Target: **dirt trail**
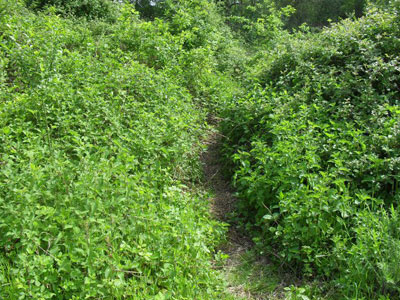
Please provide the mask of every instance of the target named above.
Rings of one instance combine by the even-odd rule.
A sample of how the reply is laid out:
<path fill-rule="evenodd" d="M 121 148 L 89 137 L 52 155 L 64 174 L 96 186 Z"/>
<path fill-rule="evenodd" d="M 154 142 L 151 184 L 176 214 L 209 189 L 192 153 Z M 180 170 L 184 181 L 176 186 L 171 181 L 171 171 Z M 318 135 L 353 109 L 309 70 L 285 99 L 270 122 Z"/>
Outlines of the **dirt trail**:
<path fill-rule="evenodd" d="M 229 220 L 229 216 L 236 208 L 235 206 L 237 199 L 230 183 L 222 174 L 223 166 L 220 159 L 220 150 L 222 143 L 223 137 L 216 129 L 218 121 L 212 119 L 209 123 L 215 126 L 214 128 L 202 143 L 208 148 L 202 154 L 201 159 L 203 166 L 205 182 L 204 181 L 205 188 L 212 190 L 214 192 L 211 200 L 211 208 L 213 215 L 221 221 L 228 223 L 229 227 L 227 237 L 227 243 L 220 248 L 222 252 L 230 256 L 221 268 L 228 282 L 228 292 L 233 295 L 236 299 L 251 300 L 281 300 L 286 298 L 284 295 L 284 288 L 293 285 L 299 285 L 300 281 L 290 271 L 286 270 L 282 264 L 278 269 L 274 268 L 268 259 L 268 255 L 264 255 L 260 257 L 251 255 L 253 243 L 249 236 L 238 230 L 238 226 Z"/>
<path fill-rule="evenodd" d="M 202 153 L 201 158 L 203 166 L 205 182 L 205 188 L 210 189 L 214 192 L 211 202 L 211 209 L 214 216 L 220 220 L 229 224 L 227 239 L 227 243 L 220 248 L 222 252 L 230 256 L 221 268 L 228 282 L 228 292 L 233 295 L 236 299 L 251 300 L 279 300 L 286 299 L 285 295 L 284 288 L 290 286 L 301 286 L 302 282 L 290 268 L 285 268 L 284 264 L 277 268 L 273 266 L 268 259 L 268 254 L 261 257 L 245 255 L 251 253 L 253 246 L 252 240 L 241 231 L 237 230 L 238 226 L 229 220 L 229 215 L 236 209 L 235 204 L 237 199 L 230 183 L 222 174 L 223 166 L 220 159 L 220 150 L 222 143 L 223 137 L 216 129 L 218 121 L 212 119 L 209 123 L 214 125 L 214 128 L 202 143 L 207 147 L 206 151 Z M 242 275 L 241 280 L 232 280 L 237 274 Z"/>
<path fill-rule="evenodd" d="M 222 174 L 222 166 L 219 157 L 221 142 L 221 136 L 216 130 L 209 135 L 204 143 L 207 145 L 207 151 L 203 152 L 201 159 L 204 167 L 205 181 L 205 186 L 214 191 L 214 196 L 211 200 L 211 208 L 214 215 L 221 221 L 227 222 L 229 214 L 235 209 L 235 203 L 237 200 L 233 193 L 232 187 Z M 228 234 L 228 243 L 220 250 L 229 255 L 229 257 L 223 267 L 225 273 L 227 274 L 236 268 L 241 264 L 241 256 L 253 247 L 250 239 L 236 230 L 234 224 L 230 224 Z M 250 294 L 250 292 L 246 291 L 242 285 L 236 286 L 232 284 L 228 287 L 228 291 L 236 297 L 244 299 L 262 299 Z"/>

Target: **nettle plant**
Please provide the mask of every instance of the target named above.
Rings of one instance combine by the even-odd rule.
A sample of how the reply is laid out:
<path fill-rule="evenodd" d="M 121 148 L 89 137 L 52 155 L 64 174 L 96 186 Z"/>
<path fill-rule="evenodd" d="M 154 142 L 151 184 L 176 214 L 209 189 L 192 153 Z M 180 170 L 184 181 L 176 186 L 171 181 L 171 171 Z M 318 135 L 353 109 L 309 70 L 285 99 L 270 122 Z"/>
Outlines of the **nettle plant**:
<path fill-rule="evenodd" d="M 207 194 L 188 189 L 185 183 L 197 181 L 201 173 L 197 159 L 200 149 L 199 140 L 204 132 L 205 112 L 197 106 L 184 82 L 171 80 L 163 55 L 180 44 L 164 29 L 167 25 L 158 20 L 153 23 L 140 21 L 131 6 L 126 6 L 116 23 L 108 23 L 103 20 L 65 19 L 53 11 L 36 15 L 23 7 L 21 2 L 0 1 L 1 14 L 0 31 L 0 238 L 0 298 L 16 299 L 214 299 L 223 297 L 221 280 L 211 265 L 214 247 L 222 235 L 223 227 L 209 217 Z M 154 62 L 151 49 L 161 48 L 159 58 Z M 148 39 L 142 44 L 139 36 Z M 125 26 L 132 31 L 120 31 Z"/>
<path fill-rule="evenodd" d="M 399 95 L 400 73 L 397 53 L 400 45 L 396 40 L 400 32 L 393 13 L 371 10 L 368 16 L 357 21 L 347 20 L 325 29 L 320 33 L 298 32 L 276 43 L 277 47 L 266 55 L 261 53 L 253 63 L 253 76 L 260 83 L 249 95 L 227 107 L 221 129 L 227 138 L 223 153 L 241 199 L 238 210 L 244 224 L 254 232 L 255 240 L 263 252 L 277 252 L 280 259 L 297 267 L 298 272 L 311 276 L 317 275 L 333 279 L 342 295 L 373 297 L 380 295 L 399 295 L 397 267 L 394 257 L 398 256 L 400 243 L 397 222 L 397 206 L 399 199 L 400 150 L 399 128 L 400 120 Z"/>

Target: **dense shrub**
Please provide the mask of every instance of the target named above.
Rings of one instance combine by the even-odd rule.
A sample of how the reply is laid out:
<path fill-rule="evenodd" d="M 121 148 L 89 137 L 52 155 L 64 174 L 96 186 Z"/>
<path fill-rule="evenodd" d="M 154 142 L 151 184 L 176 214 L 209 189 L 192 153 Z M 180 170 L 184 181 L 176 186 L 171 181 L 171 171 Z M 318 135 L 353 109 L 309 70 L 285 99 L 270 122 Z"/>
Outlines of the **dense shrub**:
<path fill-rule="evenodd" d="M 34 10 L 42 10 L 46 8 L 53 7 L 57 8 L 57 12 L 67 16 L 68 15 L 72 15 L 78 17 L 82 17 L 90 19 L 101 18 L 105 19 L 112 20 L 116 18 L 117 7 L 112 0 L 84 0 L 86 1 L 78 0 L 25 0 L 26 6 Z"/>
<path fill-rule="evenodd" d="M 372 299 L 380 294 L 399 295 L 398 282 L 398 271 L 399 234 L 397 210 L 400 194 L 398 187 L 400 173 L 399 154 L 400 144 L 399 127 L 400 121 L 399 96 L 400 73 L 398 56 L 400 31 L 396 13 L 371 11 L 368 16 L 357 21 L 346 20 L 316 34 L 301 31 L 293 35 L 284 35 L 274 50 L 259 54 L 252 66 L 253 74 L 259 85 L 246 97 L 231 104 L 224 113 L 223 134 L 227 137 L 224 154 L 232 173 L 235 186 L 241 199 L 239 212 L 255 234 L 255 239 L 264 250 L 277 251 L 282 260 L 298 267 L 299 272 L 331 278 L 338 284 L 338 290 L 350 297 L 365 296 Z"/>
<path fill-rule="evenodd" d="M 194 186 L 201 176 L 199 152 L 207 114 L 222 113 L 223 156 L 240 198 L 238 216 L 251 232 L 259 249 L 300 274 L 330 280 L 338 298 L 357 298 L 399 297 L 400 232 L 399 227 L 400 122 L 399 1 L 377 1 L 365 17 L 355 21 L 346 20 L 318 32 L 302 25 L 290 33 L 283 28 L 298 17 L 307 19 L 311 25 L 322 25 L 328 16 L 341 17 L 365 1 L 332 1 L 324 7 L 309 6 L 310 1 L 218 1 L 198 0 L 128 1 L 0 0 L 0 299 L 226 299 L 218 272 L 212 268 L 213 250 L 224 232 L 223 226 L 210 218 L 206 195 Z M 288 4 L 301 8 L 285 23 L 294 11 Z"/>
<path fill-rule="evenodd" d="M 241 43 L 233 39 L 229 29 L 224 23 L 213 2 L 205 0 L 187 1 L 177 1 L 167 0 L 158 2 L 156 18 L 151 22 L 133 23 L 129 21 L 119 22 L 119 30 L 116 30 L 115 41 L 138 55 L 138 59 L 157 69 L 163 69 L 171 80 L 187 87 L 196 101 L 209 108 L 217 106 L 216 102 L 224 102 L 231 98 L 233 94 L 237 92 L 237 85 L 230 76 L 244 73 L 244 54 L 238 55 L 236 49 L 240 50 Z M 122 11 L 123 19 L 138 18 L 139 15 L 128 10 Z M 160 44 L 165 46 L 160 48 Z"/>
<path fill-rule="evenodd" d="M 225 15 L 225 20 L 232 30 L 237 35 L 243 40 L 248 43 L 255 49 L 259 46 L 264 47 L 276 38 L 276 36 L 281 32 L 286 20 L 295 10 L 289 6 L 283 6 L 278 9 L 273 0 L 264 0 L 262 1 L 220 1 L 221 9 Z"/>
<path fill-rule="evenodd" d="M 367 0 L 295 0 L 274 0 L 279 7 L 292 6 L 296 11 L 287 21 L 286 26 L 290 28 L 295 28 L 306 22 L 310 26 L 323 26 L 329 24 L 329 20 L 333 21 L 337 21 L 350 15 L 353 15 L 360 18 L 364 13 L 365 8 L 367 4 Z"/>
<path fill-rule="evenodd" d="M 212 250 L 222 234 L 222 226 L 210 218 L 205 194 L 191 190 L 181 182 L 191 182 L 200 176 L 197 159 L 200 148 L 197 142 L 204 131 L 205 112 L 197 106 L 187 88 L 180 82 L 168 77 L 170 65 L 162 55 L 168 55 L 181 45 L 163 29 L 167 25 L 161 22 L 150 23 L 140 21 L 131 6 L 125 6 L 116 24 L 61 18 L 51 13 L 35 15 L 13 1 L 0 1 L 1 18 L 0 29 L 0 299 L 215 299 L 223 297 L 218 273 L 211 268 Z M 176 66 L 174 71 L 181 74 L 184 70 Z"/>

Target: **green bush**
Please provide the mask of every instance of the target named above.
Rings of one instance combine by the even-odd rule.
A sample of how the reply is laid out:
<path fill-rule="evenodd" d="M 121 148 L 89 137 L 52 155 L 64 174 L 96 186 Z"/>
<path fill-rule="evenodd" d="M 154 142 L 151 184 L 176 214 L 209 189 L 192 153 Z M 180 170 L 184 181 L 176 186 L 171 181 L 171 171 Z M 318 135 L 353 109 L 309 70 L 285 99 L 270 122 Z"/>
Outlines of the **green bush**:
<path fill-rule="evenodd" d="M 398 55 L 400 30 L 395 13 L 372 10 L 368 16 L 357 21 L 346 20 L 316 34 L 303 29 L 292 35 L 284 34 L 274 50 L 259 53 L 252 62 L 252 76 L 259 83 L 248 96 L 231 103 L 223 114 L 225 120 L 220 127 L 227 138 L 223 153 L 241 199 L 238 210 L 247 227 L 253 231 L 256 241 L 264 252 L 277 252 L 281 260 L 294 266 L 300 273 L 332 279 L 338 285 L 337 289 L 346 296 L 374 298 L 381 294 L 398 296 L 396 254 L 392 258 L 388 253 L 398 253 L 397 203 L 400 199 L 398 185 L 400 173 L 399 154 L 400 145 L 399 126 L 400 122 L 399 95 L 400 76 Z M 386 242 L 374 241 L 367 229 L 373 220 L 377 221 L 373 233 Z"/>
<path fill-rule="evenodd" d="M 215 299 L 223 297 L 221 281 L 217 271 L 212 269 L 213 247 L 218 243 L 224 230 L 220 224 L 210 218 L 207 195 L 187 187 L 201 176 L 198 159 L 200 149 L 199 140 L 204 133 L 206 112 L 197 106 L 186 86 L 168 76 L 174 62 L 180 63 L 180 57 L 170 63 L 164 58 L 182 45 L 164 29 L 167 25 L 159 21 L 153 23 L 140 21 L 130 5 L 124 7 L 116 23 L 61 18 L 52 13 L 36 15 L 14 2 L 0 1 L 1 14 L 0 31 L 0 242 L 0 299 Z M 181 74 L 184 70 L 177 65 L 174 70 Z"/>
<path fill-rule="evenodd" d="M 399 294 L 400 274 L 399 270 L 400 248 L 400 236 L 399 228 L 400 224 L 399 213 L 397 208 L 392 207 L 388 212 L 384 211 L 373 213 L 366 211 L 362 212 L 357 216 L 355 229 L 353 229 L 354 233 L 357 237 L 357 241 L 349 249 L 344 246 L 344 243 L 340 243 L 335 250 L 338 257 L 342 260 L 339 271 L 341 275 L 338 283 L 340 287 L 347 289 L 347 293 L 355 296 L 364 294 L 373 295 L 378 293 L 390 295 L 394 299 Z"/>
<path fill-rule="evenodd" d="M 226 5 L 220 5 L 225 15 L 225 21 L 230 27 L 240 38 L 254 47 L 265 46 L 273 41 L 276 36 L 280 34 L 285 23 L 284 21 L 295 11 L 291 6 L 283 6 L 278 9 L 274 1 L 268 0 L 264 0 L 262 1 L 234 1 L 221 1 Z"/>

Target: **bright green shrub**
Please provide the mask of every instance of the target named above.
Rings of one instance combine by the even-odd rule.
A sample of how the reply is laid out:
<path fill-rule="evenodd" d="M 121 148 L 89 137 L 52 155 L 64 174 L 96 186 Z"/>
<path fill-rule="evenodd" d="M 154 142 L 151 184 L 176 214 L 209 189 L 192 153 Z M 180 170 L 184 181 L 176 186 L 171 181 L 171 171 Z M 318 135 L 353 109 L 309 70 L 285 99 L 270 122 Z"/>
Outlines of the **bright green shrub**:
<path fill-rule="evenodd" d="M 0 26 L 0 255 L 0 299 L 215 299 L 223 297 L 221 281 L 211 264 L 213 250 L 223 231 L 221 225 L 210 219 L 207 196 L 191 190 L 181 182 L 195 181 L 200 173 L 197 160 L 200 149 L 198 142 L 204 131 L 205 112 L 196 105 L 186 87 L 168 77 L 167 63 L 163 55 L 168 55 L 169 48 L 179 47 L 164 29 L 162 22 L 142 23 L 128 7 L 115 24 L 64 19 L 52 14 L 35 15 L 16 3 L 0 1 L 2 12 Z M 138 35 L 115 41 L 123 26 L 132 29 Z M 160 52 L 155 64 L 151 50 L 159 47 Z M 139 37 L 147 38 L 146 43 L 140 44 Z"/>
<path fill-rule="evenodd" d="M 377 293 L 377 287 L 382 294 L 388 294 L 393 297 L 397 297 L 399 290 L 400 276 L 398 264 L 400 257 L 399 214 L 398 209 L 392 207 L 388 212 L 384 211 L 373 213 L 366 211 L 360 213 L 356 220 L 357 224 L 353 231 L 358 237 L 356 243 L 352 245 L 350 249 L 346 249 L 342 243 L 338 244 L 336 255 L 343 260 L 340 271 L 341 277 L 339 283 L 340 286 L 348 290 L 347 293 L 356 297 L 358 294 L 362 294 L 365 288 L 370 296 Z"/>
<path fill-rule="evenodd" d="M 238 211 L 247 227 L 253 231 L 257 243 L 264 253 L 277 252 L 281 260 L 297 268 L 299 273 L 319 276 L 331 279 L 342 296 L 375 298 L 382 294 L 398 297 L 396 254 L 398 250 L 397 206 L 400 196 L 398 187 L 400 167 L 398 158 L 400 154 L 399 126 L 400 122 L 399 93 L 400 74 L 398 57 L 400 32 L 395 13 L 372 11 L 368 16 L 357 21 L 346 20 L 319 33 L 298 32 L 293 35 L 284 34 L 273 50 L 257 56 L 251 66 L 253 75 L 259 84 L 247 97 L 231 103 L 224 113 L 225 120 L 221 127 L 226 139 L 224 156 L 241 199 Z M 372 222 L 376 222 L 373 237 L 368 230 Z M 373 240 L 374 236 L 387 240 L 381 242 Z"/>
<path fill-rule="evenodd" d="M 176 79 L 184 84 L 195 98 L 205 106 L 214 109 L 230 99 L 238 92 L 236 81 L 231 77 L 243 72 L 243 54 L 239 55 L 233 50 L 239 47 L 239 42 L 234 40 L 229 28 L 224 24 L 224 20 L 218 12 L 217 8 L 214 2 L 205 0 L 187 1 L 176 1 L 168 0 L 162 2 L 163 8 L 163 12 L 162 19 L 168 22 L 170 32 L 181 45 L 179 52 L 179 65 L 184 72 L 177 73 L 172 65 L 169 76 L 178 75 Z"/>
<path fill-rule="evenodd" d="M 214 4 L 208 1 L 200 0 L 198 1 L 163 1 L 160 5 L 160 16 L 152 21 L 143 22 L 131 21 L 139 19 L 139 14 L 129 6 L 122 9 L 119 21 L 114 27 L 113 36 L 114 43 L 118 45 L 124 51 L 132 51 L 138 60 L 152 68 L 163 71 L 173 81 L 186 87 L 197 102 L 207 107 L 215 107 L 219 101 L 227 101 L 237 90 L 236 84 L 230 76 L 244 71 L 242 58 L 232 51 L 239 43 L 234 41 L 230 32 L 223 22 L 222 18 L 218 15 Z"/>

